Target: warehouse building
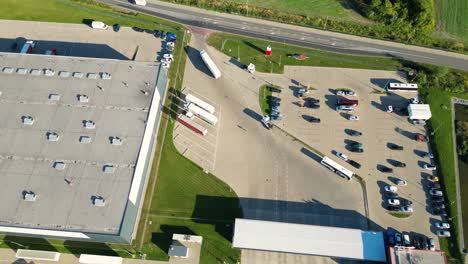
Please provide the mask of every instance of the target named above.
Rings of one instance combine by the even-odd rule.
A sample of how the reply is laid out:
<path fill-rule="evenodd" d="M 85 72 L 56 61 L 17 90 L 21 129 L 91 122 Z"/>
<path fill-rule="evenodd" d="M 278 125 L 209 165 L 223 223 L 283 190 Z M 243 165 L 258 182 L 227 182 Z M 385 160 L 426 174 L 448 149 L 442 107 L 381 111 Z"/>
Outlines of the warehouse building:
<path fill-rule="evenodd" d="M 277 222 L 243 219 L 236 219 L 235 224 L 233 243 L 234 248 L 299 254 L 325 256 L 348 259 L 381 262 L 386 262 L 386 256 L 383 236 L 382 232 L 365 231 L 357 229 L 342 228 L 323 226 L 297 224 Z"/>
<path fill-rule="evenodd" d="M 0 233 L 9 235 L 128 244 L 135 238 L 140 210 L 152 161 L 164 96 L 167 85 L 166 75 L 158 63 L 103 59 L 15 54 L 3 53 L 0 57 L 0 177 L 2 184 L 0 191 Z"/>

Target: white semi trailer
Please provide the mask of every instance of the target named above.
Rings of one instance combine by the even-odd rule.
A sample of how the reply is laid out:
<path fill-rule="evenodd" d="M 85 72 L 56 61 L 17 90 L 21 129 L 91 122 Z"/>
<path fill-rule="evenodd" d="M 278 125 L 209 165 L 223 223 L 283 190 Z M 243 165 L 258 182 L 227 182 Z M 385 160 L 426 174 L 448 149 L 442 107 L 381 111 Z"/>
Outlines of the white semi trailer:
<path fill-rule="evenodd" d="M 221 73 L 220 71 L 208 54 L 205 50 L 201 50 L 200 53 L 202 59 L 207 67 L 208 67 L 215 79 L 219 79 L 221 77 Z"/>
<path fill-rule="evenodd" d="M 192 103 L 190 103 L 187 108 L 188 111 L 198 117 L 212 125 L 216 125 L 217 121 L 218 121 L 217 117 L 209 113 L 198 106 Z"/>
<path fill-rule="evenodd" d="M 185 101 L 188 103 L 192 103 L 198 106 L 211 114 L 214 114 L 215 110 L 215 108 L 211 105 L 202 100 L 195 96 L 191 94 L 187 94 L 185 98 Z"/>

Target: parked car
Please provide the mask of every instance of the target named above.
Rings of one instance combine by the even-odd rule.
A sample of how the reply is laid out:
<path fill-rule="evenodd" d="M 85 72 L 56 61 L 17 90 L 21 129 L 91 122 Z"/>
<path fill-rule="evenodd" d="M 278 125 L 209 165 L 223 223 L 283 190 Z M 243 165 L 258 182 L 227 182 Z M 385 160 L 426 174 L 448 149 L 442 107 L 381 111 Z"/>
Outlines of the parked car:
<path fill-rule="evenodd" d="M 381 172 L 390 173 L 394 172 L 392 171 L 394 170 L 390 168 L 382 165 L 381 166 L 380 168 Z"/>
<path fill-rule="evenodd" d="M 402 162 L 398 161 L 393 161 L 393 166 L 398 167 L 402 167 L 402 168 L 406 167 L 406 164 Z"/>
<path fill-rule="evenodd" d="M 113 27 L 114 32 L 119 32 L 120 28 L 121 28 L 120 24 L 114 24 Z"/>
<path fill-rule="evenodd" d="M 357 96 L 357 93 L 351 90 L 346 90 L 345 93 L 346 96 Z"/>
<path fill-rule="evenodd" d="M 347 162 L 352 166 L 355 168 L 359 169 L 361 168 L 361 164 L 353 160 L 348 160 Z"/>
<path fill-rule="evenodd" d="M 282 116 L 280 115 L 270 115 L 271 120 L 274 121 L 281 121 L 282 120 Z"/>
<path fill-rule="evenodd" d="M 441 187 L 442 186 L 438 183 L 434 182 L 428 182 L 427 186 L 429 187 L 427 188 L 434 189 L 440 189 Z"/>
<path fill-rule="evenodd" d="M 307 122 L 308 121 L 312 123 L 319 123 L 321 122 L 320 118 L 318 118 L 310 116 L 310 117 L 307 118 Z"/>
<path fill-rule="evenodd" d="M 429 245 L 429 250 L 434 251 L 435 251 L 435 244 L 434 239 L 430 238 L 427 240 L 427 242 Z"/>
<path fill-rule="evenodd" d="M 162 31 L 161 35 L 161 39 L 165 40 L 167 37 L 167 32 Z"/>
<path fill-rule="evenodd" d="M 409 102 L 411 103 L 409 104 L 418 104 L 419 102 L 419 98 L 417 97 L 412 97 L 414 98 L 410 98 Z"/>
<path fill-rule="evenodd" d="M 427 177 L 428 182 L 429 181 L 434 182 L 439 182 L 439 178 L 436 176 L 431 176 L 433 175 Z"/>
<path fill-rule="evenodd" d="M 404 148 L 405 147 L 392 143 L 388 143 L 388 147 L 393 150 L 403 150 Z"/>
<path fill-rule="evenodd" d="M 280 102 L 281 100 L 282 99 L 274 96 L 268 96 L 267 99 L 268 102 Z"/>
<path fill-rule="evenodd" d="M 423 165 L 423 168 L 429 170 L 436 170 L 436 166 L 435 165 L 427 164 L 427 163 Z"/>
<path fill-rule="evenodd" d="M 431 203 L 431 208 L 432 206 L 433 210 L 440 210 L 445 209 L 445 204 L 443 203 Z"/>
<path fill-rule="evenodd" d="M 137 32 L 143 32 L 144 30 L 144 29 L 137 27 L 132 27 L 133 30 Z"/>
<path fill-rule="evenodd" d="M 391 230 L 387 230 L 386 233 L 387 237 L 387 241 L 390 246 L 394 246 L 395 244 L 395 235 L 393 231 Z"/>
<path fill-rule="evenodd" d="M 400 210 L 400 207 L 391 205 L 387 205 L 386 208 L 386 210 L 391 211 L 395 211 L 395 212 Z"/>
<path fill-rule="evenodd" d="M 407 186 L 407 181 L 399 179 L 398 179 L 394 182 L 399 186 Z"/>
<path fill-rule="evenodd" d="M 432 202 L 444 202 L 444 198 L 441 196 L 432 196 L 431 199 Z"/>
<path fill-rule="evenodd" d="M 108 29 L 108 24 L 107 26 L 104 22 L 100 21 L 92 21 L 91 26 L 94 29 L 100 29 L 104 30 Z"/>
<path fill-rule="evenodd" d="M 424 120 L 411 120 L 411 123 L 415 125 L 426 125 L 426 121 Z"/>
<path fill-rule="evenodd" d="M 353 147 L 349 150 L 352 152 L 358 153 L 362 153 L 364 152 L 363 148 L 359 147 Z"/>
<path fill-rule="evenodd" d="M 400 200 L 396 199 L 388 199 L 387 202 L 389 205 L 397 206 L 400 205 Z"/>
<path fill-rule="evenodd" d="M 348 156 L 340 152 L 335 152 L 335 155 L 340 158 L 346 161 L 347 159 L 348 161 Z"/>
<path fill-rule="evenodd" d="M 435 232 L 437 233 L 436 234 L 440 237 L 450 237 L 451 235 L 449 231 L 439 230 Z"/>
<path fill-rule="evenodd" d="M 415 140 L 419 142 L 428 142 L 428 137 L 424 135 L 417 133 L 415 136 Z"/>
<path fill-rule="evenodd" d="M 349 135 L 354 136 L 361 136 L 362 134 L 361 132 L 354 130 L 348 129 L 347 132 Z"/>
<path fill-rule="evenodd" d="M 424 153 L 422 157 L 425 158 L 430 158 L 430 159 L 434 158 L 433 154 L 429 152 L 425 152 L 427 153 Z"/>
<path fill-rule="evenodd" d="M 363 146 L 363 144 L 355 141 L 352 141 L 350 144 L 350 146 L 354 147 L 358 147 L 362 148 Z"/>
<path fill-rule="evenodd" d="M 440 190 L 429 190 L 429 194 L 433 196 L 443 196 L 443 192 Z"/>
<path fill-rule="evenodd" d="M 450 224 L 445 222 L 435 222 L 435 224 L 436 228 L 443 229 L 448 229 L 450 228 Z"/>
<path fill-rule="evenodd" d="M 345 91 L 343 90 L 337 90 L 339 89 L 335 90 L 336 95 L 343 96 L 345 95 Z"/>
<path fill-rule="evenodd" d="M 386 112 L 391 113 L 393 112 L 393 106 L 392 105 L 388 105 L 386 109 Z"/>
<path fill-rule="evenodd" d="M 399 189 L 395 186 L 389 185 L 385 185 L 387 186 L 384 186 L 384 190 L 387 192 L 389 192 L 396 193 L 398 190 Z"/>
<path fill-rule="evenodd" d="M 352 106 L 344 105 L 340 105 L 335 107 L 336 111 L 345 111 L 349 112 L 354 111 L 354 108 Z"/>
<path fill-rule="evenodd" d="M 304 98 L 304 101 L 312 103 L 318 103 L 321 101 L 318 99 L 313 98 L 309 97 L 306 97 L 308 98 Z"/>
<path fill-rule="evenodd" d="M 310 91 L 308 89 L 304 88 L 300 88 L 298 91 L 299 94 L 302 94 L 302 96 L 305 94 L 309 94 Z"/>
<path fill-rule="evenodd" d="M 422 239 L 421 238 L 422 249 L 427 250 L 429 249 L 429 245 L 427 240 L 425 238 L 421 237 Z"/>
<path fill-rule="evenodd" d="M 412 205 L 413 203 L 413 202 L 407 199 L 401 198 L 400 197 L 400 201 L 401 205 L 406 206 Z"/>
<path fill-rule="evenodd" d="M 387 199 L 394 199 L 398 198 L 401 199 L 398 195 L 397 193 L 387 192 L 385 192 L 384 195 Z"/>
<path fill-rule="evenodd" d="M 402 246 L 402 237 L 401 233 L 397 232 L 396 234 L 395 232 L 395 246 Z"/>
<path fill-rule="evenodd" d="M 407 213 L 411 213 L 413 212 L 413 208 L 410 206 L 404 206 L 400 208 L 400 211 L 403 212 Z"/>
<path fill-rule="evenodd" d="M 154 30 L 154 36 L 158 38 L 161 36 L 161 31 L 159 30 Z"/>
<path fill-rule="evenodd" d="M 318 104 L 310 103 L 306 102 L 305 104 L 304 102 L 304 107 L 310 108 L 313 109 L 319 109 L 320 107 L 320 105 Z"/>
<path fill-rule="evenodd" d="M 445 210 L 436 210 L 432 211 L 432 213 L 433 215 L 444 216 L 444 217 L 448 215 L 447 214 Z"/>
<path fill-rule="evenodd" d="M 267 86 L 267 89 L 272 92 L 279 93 L 283 92 L 282 91 L 281 89 L 274 87 L 270 86 Z"/>
<path fill-rule="evenodd" d="M 349 115 L 348 118 L 348 120 L 356 121 L 360 119 L 359 118 L 357 115 Z"/>
<path fill-rule="evenodd" d="M 407 247 L 411 246 L 410 239 L 409 235 L 407 234 L 403 234 L 403 246 Z"/>

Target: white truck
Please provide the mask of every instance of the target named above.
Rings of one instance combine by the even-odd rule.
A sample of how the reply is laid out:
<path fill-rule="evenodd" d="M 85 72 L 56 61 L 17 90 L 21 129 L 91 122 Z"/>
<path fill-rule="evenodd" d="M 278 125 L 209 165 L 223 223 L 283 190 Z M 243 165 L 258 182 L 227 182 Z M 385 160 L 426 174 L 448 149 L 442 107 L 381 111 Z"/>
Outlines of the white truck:
<path fill-rule="evenodd" d="M 198 106 L 211 114 L 214 114 L 215 110 L 215 108 L 211 105 L 202 100 L 191 94 L 187 94 L 185 98 L 185 101 L 188 103 L 192 103 Z"/>
<path fill-rule="evenodd" d="M 188 112 L 190 112 L 191 113 L 212 125 L 216 125 L 217 121 L 218 121 L 217 117 L 204 110 L 198 106 L 192 103 L 190 103 L 187 107 Z"/>
<path fill-rule="evenodd" d="M 207 67 L 208 67 L 215 79 L 219 79 L 221 77 L 221 73 L 220 71 L 208 54 L 205 50 L 201 50 L 200 53 L 202 59 Z"/>

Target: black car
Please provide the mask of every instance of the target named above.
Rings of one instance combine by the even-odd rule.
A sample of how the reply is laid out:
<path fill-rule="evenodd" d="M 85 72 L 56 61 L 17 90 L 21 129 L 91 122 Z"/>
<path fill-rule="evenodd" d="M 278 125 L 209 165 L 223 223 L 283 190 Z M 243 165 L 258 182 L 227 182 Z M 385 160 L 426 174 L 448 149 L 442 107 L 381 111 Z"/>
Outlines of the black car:
<path fill-rule="evenodd" d="M 441 187 L 442 186 L 438 183 L 430 182 L 427 184 L 428 188 L 433 189 L 440 189 Z"/>
<path fill-rule="evenodd" d="M 282 99 L 274 96 L 267 96 L 267 101 L 270 102 L 280 102 L 281 100 Z"/>
<path fill-rule="evenodd" d="M 304 106 L 312 109 L 316 109 L 320 108 L 320 105 L 312 103 L 305 103 Z"/>
<path fill-rule="evenodd" d="M 350 141 L 349 144 L 351 147 L 362 147 L 363 146 L 362 143 L 354 141 Z"/>
<path fill-rule="evenodd" d="M 385 198 L 390 199 L 401 199 L 398 195 L 397 193 L 387 192 L 384 193 Z"/>
<path fill-rule="evenodd" d="M 304 101 L 308 103 L 318 103 L 321 101 L 318 99 L 314 99 L 316 98 L 307 97 L 309 98 L 304 98 Z"/>
<path fill-rule="evenodd" d="M 310 116 L 310 117 L 307 118 L 307 122 L 308 121 L 312 123 L 319 123 L 321 122 L 320 118 L 318 118 Z"/>
<path fill-rule="evenodd" d="M 407 199 L 401 198 L 400 199 L 400 204 L 403 206 L 408 206 L 413 204 L 413 202 Z"/>
<path fill-rule="evenodd" d="M 445 209 L 445 204 L 443 203 L 438 202 L 436 203 L 431 203 L 431 207 L 434 209 L 438 210 L 443 209 Z"/>
<path fill-rule="evenodd" d="M 397 206 L 388 205 L 387 207 L 386 205 L 386 209 L 390 211 L 398 211 L 401 209 Z"/>
<path fill-rule="evenodd" d="M 270 104 L 269 104 L 272 108 L 275 107 L 279 107 L 280 105 L 280 103 L 278 102 L 270 102 Z"/>
<path fill-rule="evenodd" d="M 115 32 L 119 32 L 121 26 L 119 25 L 121 24 L 115 24 L 113 25 L 113 29 Z"/>
<path fill-rule="evenodd" d="M 357 147 L 352 147 L 350 150 L 351 152 L 362 153 L 364 152 L 363 148 Z"/>
<path fill-rule="evenodd" d="M 393 166 L 398 167 L 402 167 L 402 168 L 406 167 L 406 164 L 402 162 L 398 161 L 393 161 Z"/>
<path fill-rule="evenodd" d="M 419 237 L 415 235 L 411 235 L 413 236 L 410 236 L 411 246 L 412 244 L 415 248 L 419 249 L 423 246 L 422 245 L 419 240 Z"/>
<path fill-rule="evenodd" d="M 437 210 L 433 210 L 432 213 L 434 215 L 443 216 L 447 216 L 447 214 L 445 210 L 435 209 Z"/>
<path fill-rule="evenodd" d="M 350 135 L 353 136 L 360 136 L 363 134 L 360 132 L 355 130 L 349 129 L 345 129 L 345 132 Z"/>
<path fill-rule="evenodd" d="M 388 147 L 393 150 L 403 150 L 404 148 L 405 147 L 392 143 L 388 143 Z"/>
<path fill-rule="evenodd" d="M 429 249 L 429 246 L 427 240 L 423 237 L 421 237 L 422 239 L 421 243 L 422 241 L 422 249 L 427 250 Z"/>
<path fill-rule="evenodd" d="M 268 85 L 267 89 L 272 92 L 280 93 L 283 91 L 280 89 L 275 87 L 269 86 Z"/>
<path fill-rule="evenodd" d="M 161 31 L 157 30 L 154 30 L 154 36 L 158 38 L 161 36 Z"/>
<path fill-rule="evenodd" d="M 165 40 L 167 37 L 167 33 L 163 31 L 161 33 L 161 39 Z"/>
<path fill-rule="evenodd" d="M 144 32 L 144 29 L 137 27 L 132 27 L 133 30 L 137 32 Z"/>
<path fill-rule="evenodd" d="M 361 164 L 360 164 L 357 162 L 353 160 L 348 159 L 348 163 L 352 166 L 358 169 L 362 168 L 361 167 Z"/>
<path fill-rule="evenodd" d="M 388 173 L 392 173 L 393 171 L 393 169 L 382 165 L 380 168 L 380 171 L 383 172 Z"/>
<path fill-rule="evenodd" d="M 431 200 L 433 203 L 436 202 L 444 202 L 444 198 L 441 196 L 431 196 Z"/>

